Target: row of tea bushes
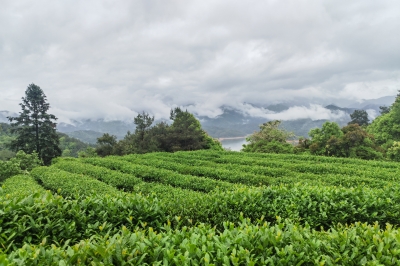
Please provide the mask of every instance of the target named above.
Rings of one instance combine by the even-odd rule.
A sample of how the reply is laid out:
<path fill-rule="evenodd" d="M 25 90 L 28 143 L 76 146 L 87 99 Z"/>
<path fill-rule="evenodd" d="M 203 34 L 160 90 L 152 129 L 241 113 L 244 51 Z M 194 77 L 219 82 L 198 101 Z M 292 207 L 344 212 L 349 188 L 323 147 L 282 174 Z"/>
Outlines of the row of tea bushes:
<path fill-rule="evenodd" d="M 57 161 L 57 163 L 53 164 L 53 167 L 72 173 L 85 175 L 90 176 L 120 190 L 132 191 L 137 184 L 144 183 L 142 179 L 132 175 L 123 173 L 116 171 L 111 170 L 107 168 L 99 166 L 96 166 L 84 163 L 74 158 L 70 158 L 66 159 L 62 158 Z"/>
<path fill-rule="evenodd" d="M 23 174 L 25 175 L 18 175 L 14 176 L 11 178 L 6 179 L 2 186 L 0 190 L 0 196 L 4 196 L 8 194 L 7 198 L 8 197 L 12 198 L 13 197 L 17 196 L 19 197 L 28 196 L 32 194 L 40 192 L 44 193 L 45 189 L 37 183 L 35 179 L 32 176 Z"/>
<path fill-rule="evenodd" d="M 37 167 L 31 171 L 31 175 L 45 188 L 53 191 L 57 191 L 60 195 L 72 197 L 76 195 L 78 197 L 84 195 L 90 196 L 94 193 L 98 195 L 109 195 L 118 197 L 122 193 L 117 189 L 113 187 L 95 179 L 84 175 L 76 174 L 61 170 L 53 166 L 47 167 Z"/>
<path fill-rule="evenodd" d="M 213 190 L 217 187 L 224 188 L 231 188 L 232 184 L 226 182 L 214 180 L 206 178 L 200 178 L 189 175 L 184 175 L 168 170 L 137 164 L 133 164 L 117 159 L 119 158 L 110 156 L 105 158 L 88 158 L 82 159 L 83 162 L 98 166 L 106 167 L 106 168 L 135 176 L 146 182 L 155 182 L 170 185 L 181 188 L 204 192 L 209 192 Z"/>
<path fill-rule="evenodd" d="M 297 173 L 309 173 L 321 175 L 324 174 L 335 174 L 351 176 L 365 177 L 369 177 L 391 181 L 400 181 L 400 170 L 395 163 L 358 160 L 359 164 L 357 165 L 349 163 L 337 163 L 336 160 L 343 161 L 339 158 L 331 158 L 327 161 L 323 162 L 319 161 L 321 156 L 306 156 L 278 154 L 263 154 L 259 155 L 255 154 L 247 155 L 242 155 L 246 153 L 230 152 L 219 152 L 207 153 L 195 151 L 184 153 L 180 152 L 174 153 L 172 157 L 183 159 L 188 158 L 202 160 L 208 162 L 213 162 L 219 165 L 223 166 L 227 164 L 232 164 L 250 166 L 258 166 L 267 167 L 270 172 L 272 168 L 279 173 L 279 169 L 282 171 Z M 347 162 L 352 160 L 347 158 L 342 162 Z M 161 153 L 159 153 L 160 158 L 165 156 Z M 147 155 L 152 157 L 152 154 Z M 297 160 L 297 157 L 302 158 Z"/>
<path fill-rule="evenodd" d="M 376 167 L 388 170 L 398 171 L 398 163 L 394 162 L 370 160 L 366 160 L 350 158 L 342 158 L 322 156 L 306 155 L 283 154 L 265 153 L 252 153 L 228 151 L 219 151 L 197 150 L 198 151 L 182 152 L 177 152 L 173 154 L 174 156 L 207 158 L 207 159 L 220 158 L 233 157 L 237 158 L 257 160 L 266 162 L 267 161 L 277 163 L 284 162 L 293 164 L 302 163 L 307 162 L 305 163 L 311 164 L 315 163 L 319 164 L 336 165 L 334 166 L 347 165 L 354 167 L 360 167 L 363 169 L 371 167 Z"/>
<path fill-rule="evenodd" d="M 215 188 L 207 194 L 177 188 L 167 187 L 163 183 L 144 186 L 140 183 L 134 188 L 134 192 L 153 193 L 159 198 L 165 212 L 171 219 L 175 216 L 181 216 L 184 222 L 190 221 L 190 225 L 202 222 L 219 226 L 225 221 L 236 222 L 241 212 L 247 218 L 254 220 L 262 216 L 268 221 L 273 221 L 276 215 L 309 223 L 314 229 L 322 226 L 326 228 L 337 223 L 353 223 L 358 221 L 372 223 L 376 221 L 383 223 L 389 222 L 395 225 L 399 225 L 400 207 L 400 192 L 396 186 L 389 186 L 378 189 L 359 186 L 354 188 L 327 186 L 319 184 L 313 185 L 298 183 L 287 185 L 276 185 L 265 187 L 249 187 L 241 185 L 236 185 L 228 189 Z M 118 164 L 123 165 L 128 169 L 132 166 L 130 162 L 108 158 L 96 160 L 110 162 L 117 161 Z M 199 179 L 212 182 L 213 180 L 197 177 Z M 91 177 L 77 176 L 85 180 Z"/>
<path fill-rule="evenodd" d="M 161 196 L 162 190 L 156 196 L 161 198 L 166 197 L 169 201 L 161 201 L 168 213 L 174 216 L 182 216 L 183 222 L 190 221 L 189 225 L 198 222 L 204 222 L 219 227 L 224 221 L 237 222 L 240 214 L 254 221 L 263 216 L 268 221 L 272 222 L 278 216 L 295 220 L 305 223 L 316 229 L 322 227 L 327 228 L 338 223 L 348 224 L 360 221 L 371 223 L 377 221 L 381 223 L 390 223 L 394 225 L 400 225 L 400 192 L 395 188 L 388 187 L 383 189 L 353 188 L 346 188 L 295 184 L 291 186 L 276 186 L 253 188 L 240 186 L 230 191 L 216 189 L 216 190 L 207 194 L 190 194 L 182 190 L 169 197 Z"/>
<path fill-rule="evenodd" d="M 76 190 L 70 190 L 70 195 L 66 192 L 69 188 L 68 184 L 53 187 L 66 196 L 74 196 L 74 199 L 55 194 L 45 190 L 36 183 L 33 179 L 26 176 L 16 176 L 8 179 L 4 185 L 0 194 L 0 246 L 5 250 L 13 250 L 20 247 L 25 243 L 39 243 L 46 237 L 48 244 L 57 243 L 62 243 L 68 240 L 74 243 L 82 239 L 87 238 L 94 234 L 116 233 L 123 225 L 132 229 L 139 225 L 159 226 L 166 221 L 165 212 L 161 207 L 159 201 L 153 197 L 136 194 L 128 194 L 119 192 L 112 194 L 96 193 L 88 188 L 87 193 L 83 195 L 76 194 Z M 36 175 L 41 172 L 46 182 L 52 174 L 56 180 L 59 172 L 48 166 L 35 171 Z M 64 177 L 71 176 L 71 181 L 83 187 L 86 183 L 80 183 L 78 179 L 73 180 L 74 174 L 64 173 Z M 30 186 L 28 195 L 24 190 Z M 47 174 L 42 169 L 48 170 Z"/>
<path fill-rule="evenodd" d="M 96 235 L 77 244 L 53 245 L 47 248 L 41 244 L 37 245 L 26 245 L 8 255 L 0 255 L 0 264 L 23 265 L 398 265 L 400 261 L 400 231 L 389 226 L 382 230 L 378 224 L 370 225 L 358 223 L 348 227 L 339 226 L 327 231 L 315 231 L 308 226 L 302 226 L 278 218 L 276 224 L 260 223 L 255 225 L 244 219 L 236 226 L 230 223 L 224 223 L 224 229 L 220 232 L 211 226 L 203 225 L 189 228 L 173 229 L 166 225 L 160 233 L 151 229 L 130 231 L 124 227 L 118 234 Z"/>
<path fill-rule="evenodd" d="M 158 167 L 176 171 L 182 173 L 211 178 L 224 180 L 235 183 L 241 183 L 254 186 L 263 185 L 289 184 L 298 182 L 314 184 L 318 183 L 328 185 L 351 187 L 357 186 L 361 184 L 365 186 L 379 188 L 391 185 L 397 185 L 397 181 L 389 181 L 376 178 L 355 175 L 329 174 L 302 173 L 292 171 L 287 168 L 281 167 L 274 168 L 270 167 L 255 165 L 243 162 L 238 163 L 234 162 L 228 163 L 216 163 L 211 160 L 204 160 L 189 158 L 185 158 L 177 156 L 168 156 L 162 157 L 163 153 L 154 153 L 144 156 L 132 155 L 121 157 L 120 159 L 132 162 L 153 165 Z"/>

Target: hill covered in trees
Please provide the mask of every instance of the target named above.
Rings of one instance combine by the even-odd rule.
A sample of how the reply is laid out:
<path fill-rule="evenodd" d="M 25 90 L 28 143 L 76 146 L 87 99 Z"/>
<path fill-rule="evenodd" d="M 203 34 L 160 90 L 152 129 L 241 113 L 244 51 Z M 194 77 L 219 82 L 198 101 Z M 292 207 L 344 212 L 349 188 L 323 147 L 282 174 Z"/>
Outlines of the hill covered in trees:
<path fill-rule="evenodd" d="M 80 151 L 85 151 L 89 147 L 93 147 L 93 145 L 83 142 L 76 138 L 71 137 L 64 133 L 56 132 L 60 140 L 60 147 L 62 151 L 63 156 L 68 156 L 77 157 Z M 0 123 L 0 160 L 7 160 L 15 156 L 16 153 L 10 150 L 10 144 L 12 140 L 15 140 L 16 135 L 11 132 L 11 128 L 10 124 L 6 123 Z"/>

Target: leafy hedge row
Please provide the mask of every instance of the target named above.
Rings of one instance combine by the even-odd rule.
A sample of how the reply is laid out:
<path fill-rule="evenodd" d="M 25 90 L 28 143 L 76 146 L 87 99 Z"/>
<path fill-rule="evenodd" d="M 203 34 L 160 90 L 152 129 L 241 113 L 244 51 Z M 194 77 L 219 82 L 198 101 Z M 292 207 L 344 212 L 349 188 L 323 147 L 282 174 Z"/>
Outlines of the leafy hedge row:
<path fill-rule="evenodd" d="M 274 185 L 267 187 L 249 187 L 238 185 L 223 189 L 215 188 L 207 194 L 169 187 L 160 184 L 156 184 L 146 185 L 139 184 L 134 188 L 134 192 L 153 193 L 159 198 L 165 212 L 171 219 L 175 216 L 181 216 L 184 223 L 191 224 L 202 222 L 219 226 L 225 221 L 237 222 L 241 212 L 247 218 L 255 220 L 262 216 L 268 221 L 273 221 L 277 215 L 283 217 L 306 222 L 315 228 L 322 226 L 326 228 L 337 223 L 353 223 L 357 221 L 372 223 L 376 221 L 384 223 L 388 222 L 398 226 L 400 222 L 400 192 L 397 186 L 389 186 L 378 189 L 363 187 L 350 188 L 326 186 L 319 184 L 313 185 L 298 183 L 290 185 Z M 104 162 L 111 165 L 119 165 L 119 169 L 125 170 L 138 167 L 127 162 L 113 158 L 96 159 L 96 163 Z M 200 180 L 214 181 L 209 179 L 196 178 Z"/>
<path fill-rule="evenodd" d="M 257 185 L 262 184 L 266 185 L 281 184 L 288 184 L 296 182 L 309 183 L 313 184 L 317 183 L 329 185 L 337 185 L 349 187 L 353 187 L 361 184 L 365 186 L 380 188 L 384 186 L 392 185 L 394 181 L 390 181 L 373 178 L 354 175 L 330 174 L 301 173 L 292 171 L 284 167 L 284 163 L 282 163 L 283 167 L 273 168 L 265 166 L 251 165 L 251 162 L 246 163 L 237 158 L 238 162 L 222 163 L 219 164 L 210 160 L 204 160 L 180 157 L 169 156 L 161 157 L 161 154 L 153 153 L 153 154 L 141 157 L 132 155 L 121 157 L 124 160 L 140 162 L 146 164 L 154 164 L 161 168 L 175 169 L 181 173 L 189 173 L 200 176 L 211 177 L 219 173 L 228 176 L 230 172 L 233 180 L 239 180 L 243 177 L 250 177 L 244 180 L 243 184 Z M 253 173 L 253 179 L 251 176 Z"/>
<path fill-rule="evenodd" d="M 204 192 L 209 192 L 213 190 L 217 187 L 224 188 L 231 188 L 232 184 L 226 182 L 214 180 L 206 178 L 200 178 L 189 175 L 180 174 L 169 170 L 161 169 L 144 165 L 134 164 L 128 163 L 120 160 L 116 157 L 107 157 L 105 158 L 88 158 L 82 159 L 83 162 L 99 166 L 105 167 L 112 170 L 116 170 L 126 174 L 130 174 L 143 179 L 143 181 L 150 182 L 156 182 L 164 184 L 172 185 L 172 186 Z"/>
<path fill-rule="evenodd" d="M 183 156 L 215 158 L 219 158 L 222 156 L 229 156 L 245 158 L 266 160 L 273 161 L 282 161 L 292 163 L 304 162 L 313 163 L 311 162 L 326 163 L 331 165 L 335 164 L 340 165 L 348 165 L 366 167 L 376 167 L 388 169 L 398 169 L 398 163 L 394 162 L 367 160 L 348 158 L 342 158 L 321 156 L 307 155 L 282 154 L 264 153 L 248 153 L 228 151 L 221 152 L 215 151 L 197 150 L 199 151 L 181 152 L 177 152 L 172 155 L 177 156 Z"/>
<path fill-rule="evenodd" d="M 31 171 L 31 175 L 45 188 L 57 192 L 62 195 L 71 197 L 85 195 L 89 196 L 94 193 L 98 195 L 108 195 L 117 197 L 121 196 L 121 192 L 117 189 L 113 187 L 95 179 L 84 175 L 74 174 L 58 169 L 53 166 L 49 167 L 37 167 Z"/>
<path fill-rule="evenodd" d="M 17 175 L 10 178 L 8 178 L 3 184 L 0 190 L 0 196 L 4 196 L 8 194 L 9 196 L 7 197 L 24 196 L 28 196 L 32 194 L 40 192 L 44 193 L 45 189 L 36 182 L 36 181 L 32 176 L 28 175 Z"/>
<path fill-rule="evenodd" d="M 75 243 L 81 239 L 88 238 L 94 234 L 104 235 L 108 233 L 116 233 L 123 226 L 133 230 L 138 225 L 146 223 L 150 226 L 158 226 L 166 221 L 165 211 L 161 209 L 158 200 L 147 196 L 120 193 L 111 195 L 97 194 L 91 193 L 91 197 L 75 195 L 76 199 L 65 198 L 57 194 L 53 195 L 49 191 L 45 192 L 41 189 L 30 189 L 30 196 L 23 192 L 23 186 L 12 191 L 12 187 L 7 185 L 22 180 L 20 176 L 10 178 L 6 184 L 5 188 L 9 194 L 0 193 L 0 247 L 5 252 L 21 247 L 25 243 L 39 244 L 45 237 L 48 244 L 62 244 L 66 242 Z M 31 179 L 25 184 L 34 184 Z M 53 171 L 49 170 L 45 175 L 50 175 Z"/>
<path fill-rule="evenodd" d="M 132 191 L 134 187 L 138 184 L 143 182 L 143 180 L 137 177 L 132 175 L 110 170 L 110 169 L 104 167 L 96 166 L 88 164 L 81 162 L 77 159 L 70 158 L 66 159 L 63 158 L 58 160 L 53 166 L 59 169 L 72 173 L 87 175 L 99 180 L 109 185 L 121 190 L 122 189 L 126 191 Z"/>
<path fill-rule="evenodd" d="M 194 158 L 205 161 L 217 163 L 219 165 L 232 164 L 250 166 L 260 166 L 267 167 L 268 169 L 279 169 L 282 171 L 290 171 L 296 173 L 311 173 L 320 175 L 323 174 L 336 174 L 363 177 L 374 178 L 391 181 L 400 181 L 400 169 L 392 163 L 380 162 L 361 161 L 359 165 L 338 163 L 334 163 L 336 160 L 330 160 L 333 162 L 325 162 L 319 161 L 319 156 L 296 156 L 302 158 L 304 160 L 292 159 L 290 158 L 293 156 L 280 154 L 269 157 L 263 156 L 244 156 L 243 153 L 232 153 L 228 152 L 212 153 L 212 157 L 208 154 L 202 154 L 198 152 L 190 152 L 186 153 L 179 153 L 173 154 L 178 158 Z M 305 161 L 303 157 L 310 159 Z M 391 166 L 389 167 L 380 167 L 382 166 Z"/>
<path fill-rule="evenodd" d="M 8 255 L 0 255 L 0 264 L 27 265 L 74 265 L 78 264 L 87 265 L 396 265 L 400 264 L 400 231 L 389 226 L 382 230 L 378 224 L 370 225 L 358 223 L 349 227 L 340 226 L 336 228 L 321 232 L 315 231 L 308 226 L 302 226 L 278 218 L 277 224 L 273 225 L 266 223 L 254 225 L 247 220 L 242 220 L 238 226 L 228 223 L 224 223 L 224 230 L 220 232 L 210 226 L 202 225 L 190 228 L 174 229 L 166 226 L 162 232 L 157 232 L 151 229 L 130 231 L 125 228 L 115 235 L 95 235 L 74 245 L 44 247 L 40 245 L 25 245 L 20 249 Z"/>
<path fill-rule="evenodd" d="M 171 216 L 181 216 L 184 223 L 191 224 L 202 222 L 220 226 L 224 221 L 237 222 L 241 212 L 244 217 L 254 220 L 264 216 L 266 220 L 271 222 L 278 216 L 309 223 L 312 228 L 318 228 L 322 226 L 326 228 L 338 223 L 347 224 L 353 223 L 358 221 L 372 223 L 376 221 L 383 223 L 390 223 L 394 225 L 400 225 L 400 192 L 395 188 L 388 187 L 383 189 L 325 187 L 327 186 L 311 186 L 298 184 L 291 186 L 275 186 L 255 188 L 239 187 L 231 191 L 216 190 L 207 194 L 189 194 L 184 191 L 175 191 L 173 195 L 163 195 L 162 190 L 155 193 L 160 198 L 165 210 Z"/>
<path fill-rule="evenodd" d="M 118 158 L 118 160 L 125 161 L 128 163 L 145 165 L 153 167 L 157 167 L 159 169 L 164 169 L 179 173 L 179 174 L 190 175 L 200 177 L 204 177 L 216 180 L 226 181 L 232 183 L 238 183 L 248 185 L 268 185 L 276 183 L 276 179 L 266 176 L 255 175 L 250 173 L 240 172 L 238 171 L 226 170 L 220 167 L 194 166 L 179 163 L 175 162 L 170 162 L 164 159 L 160 159 L 154 158 L 150 159 L 144 158 L 143 159 L 128 155 Z"/>

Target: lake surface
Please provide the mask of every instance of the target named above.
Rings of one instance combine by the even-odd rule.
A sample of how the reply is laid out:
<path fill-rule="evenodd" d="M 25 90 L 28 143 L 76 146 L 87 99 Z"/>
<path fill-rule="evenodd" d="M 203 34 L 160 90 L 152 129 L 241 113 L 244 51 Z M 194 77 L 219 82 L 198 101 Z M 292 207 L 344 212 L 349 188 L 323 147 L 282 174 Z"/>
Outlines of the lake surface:
<path fill-rule="evenodd" d="M 242 145 L 245 144 L 246 144 L 246 142 L 245 138 L 241 139 L 226 139 L 221 141 L 222 146 L 227 149 L 229 148 L 233 151 L 240 151 L 242 149 Z"/>

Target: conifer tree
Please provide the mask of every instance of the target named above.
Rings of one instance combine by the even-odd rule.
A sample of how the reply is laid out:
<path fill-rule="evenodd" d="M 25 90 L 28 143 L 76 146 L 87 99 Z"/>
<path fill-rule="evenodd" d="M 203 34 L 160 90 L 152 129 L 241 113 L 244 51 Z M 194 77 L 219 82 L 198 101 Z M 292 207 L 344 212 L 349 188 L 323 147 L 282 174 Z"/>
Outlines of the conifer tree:
<path fill-rule="evenodd" d="M 45 165 L 49 165 L 51 163 L 51 159 L 61 155 L 61 150 L 59 146 L 59 137 L 56 132 L 56 124 L 54 121 L 58 119 L 53 115 L 47 113 L 50 107 L 49 103 L 46 102 L 46 96 L 41 88 L 34 84 L 30 84 L 25 92 L 25 97 L 22 97 L 22 102 L 20 104 L 22 111 L 18 117 L 8 117 L 12 127 L 12 132 L 17 135 L 16 139 L 12 141 L 10 146 L 12 150 L 17 151 L 21 150 L 27 153 L 36 152 Z"/>

